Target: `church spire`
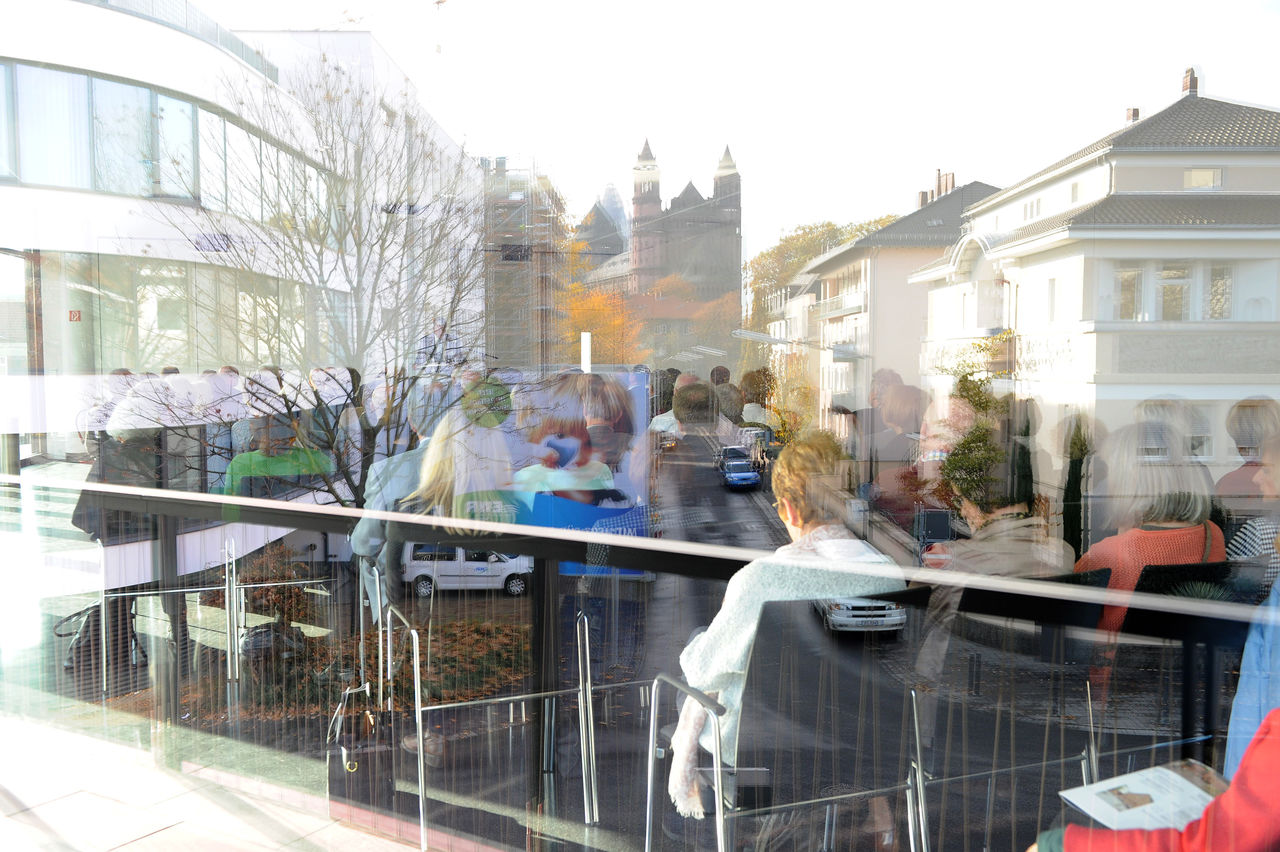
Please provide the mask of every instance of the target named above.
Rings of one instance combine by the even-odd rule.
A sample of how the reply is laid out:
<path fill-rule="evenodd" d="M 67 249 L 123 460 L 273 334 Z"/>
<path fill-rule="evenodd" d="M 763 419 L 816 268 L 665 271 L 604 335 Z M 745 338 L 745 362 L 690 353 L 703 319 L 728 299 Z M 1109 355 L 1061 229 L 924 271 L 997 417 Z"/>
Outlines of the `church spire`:
<path fill-rule="evenodd" d="M 646 137 L 643 148 L 638 158 L 638 162 L 653 162 L 655 159 L 650 148 L 649 140 Z"/>
<path fill-rule="evenodd" d="M 736 165 L 731 155 L 728 145 L 727 144 L 724 152 L 718 164 L 716 175 L 719 176 L 736 173 L 737 171 Z"/>

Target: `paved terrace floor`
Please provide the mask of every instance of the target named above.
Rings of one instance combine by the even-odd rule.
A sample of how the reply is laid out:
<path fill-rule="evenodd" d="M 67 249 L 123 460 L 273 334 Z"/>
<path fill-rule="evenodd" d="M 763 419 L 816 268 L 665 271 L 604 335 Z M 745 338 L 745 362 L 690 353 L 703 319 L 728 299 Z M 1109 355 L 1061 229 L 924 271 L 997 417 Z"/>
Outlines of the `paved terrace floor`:
<path fill-rule="evenodd" d="M 0 761 L 0 848 L 8 850 L 249 850 L 399 850 L 413 848 L 328 819 L 324 798 L 262 783 L 242 783 L 226 773 L 184 762 L 181 772 L 158 766 L 154 753 L 57 728 L 26 718 L 0 716 L 0 742 L 4 742 L 4 759 Z"/>

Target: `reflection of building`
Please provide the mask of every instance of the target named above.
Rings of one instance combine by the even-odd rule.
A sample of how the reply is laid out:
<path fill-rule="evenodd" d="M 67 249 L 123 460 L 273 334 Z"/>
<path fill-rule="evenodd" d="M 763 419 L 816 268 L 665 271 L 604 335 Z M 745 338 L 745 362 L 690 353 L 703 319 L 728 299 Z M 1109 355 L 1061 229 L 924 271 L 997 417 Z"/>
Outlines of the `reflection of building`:
<path fill-rule="evenodd" d="M 715 172 L 712 196 L 704 199 L 691 182 L 664 208 L 660 192 L 660 172 L 647 140 L 634 168 L 634 187 L 630 258 L 631 268 L 630 293 L 651 294 L 657 282 L 675 275 L 687 285 L 689 305 L 682 309 L 694 314 L 708 304 L 732 294 L 734 300 L 740 299 L 742 258 L 741 243 L 741 179 L 727 146 Z M 726 333 L 698 343 L 728 350 L 732 344 Z"/>
<path fill-rule="evenodd" d="M 959 239 L 962 211 L 998 189 L 977 181 L 955 189 L 953 175 L 941 174 L 932 193 L 921 193 L 921 208 L 865 236 L 851 241 L 811 261 L 797 278 L 800 285 L 787 303 L 788 310 L 801 298 L 815 299 L 809 313 L 816 370 L 820 424 L 841 433 L 847 418 L 833 416 L 832 408 L 854 411 L 867 406 L 867 383 L 872 371 L 885 367 L 897 371 L 907 384 L 919 384 L 919 348 L 926 329 L 926 286 L 907 282 L 911 271 L 940 257 L 945 248 Z M 798 336 L 788 328 L 786 334 L 776 335 L 792 339 Z"/>
<path fill-rule="evenodd" d="M 1193 453 L 1217 474 L 1240 463 L 1222 427 L 1228 406 L 1245 395 L 1280 392 L 1280 338 L 1276 326 L 1280 279 L 1280 112 L 1200 97 L 1194 73 L 1187 72 L 1181 99 L 1144 120 L 1132 109 L 1127 125 L 1010 187 L 966 208 L 964 233 L 939 260 L 910 276 L 911 285 L 928 287 L 928 329 L 922 359 L 924 373 L 945 384 L 940 372 L 970 350 L 974 339 L 1004 328 L 1016 332 L 1017 389 L 1039 400 L 1042 448 L 1060 465 L 1067 436 L 1059 427 L 1077 413 L 1094 416 L 1107 431 L 1132 421 L 1136 402 L 1171 394 L 1185 399 Z"/>
<path fill-rule="evenodd" d="M 632 235 L 632 264 L 635 292 L 649 293 L 656 282 L 669 275 L 678 275 L 690 284 L 698 301 L 710 301 L 727 293 L 739 293 L 741 288 L 741 179 L 727 147 L 718 165 L 711 198 L 703 198 L 691 182 L 664 208 L 660 192 L 660 172 L 647 140 L 634 169 L 634 184 Z"/>
<path fill-rule="evenodd" d="M 568 241 L 562 198 L 547 178 L 525 169 L 508 169 L 505 157 L 497 157 L 492 164 L 485 160 L 485 218 L 486 346 L 490 366 L 539 369 L 554 363 L 560 327 L 556 302 L 564 285 L 565 247 Z"/>

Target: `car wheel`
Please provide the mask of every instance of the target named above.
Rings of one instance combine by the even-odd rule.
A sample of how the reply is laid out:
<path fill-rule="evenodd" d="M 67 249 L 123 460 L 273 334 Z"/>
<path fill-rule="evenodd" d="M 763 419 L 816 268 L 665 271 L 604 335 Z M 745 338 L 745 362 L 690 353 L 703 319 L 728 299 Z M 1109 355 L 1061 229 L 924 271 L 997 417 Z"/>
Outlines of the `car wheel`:
<path fill-rule="evenodd" d="M 427 598 L 432 596 L 434 588 L 434 584 L 431 578 L 426 576 L 422 576 L 413 581 L 413 587 L 416 595 L 421 598 Z"/>
<path fill-rule="evenodd" d="M 522 595 L 526 592 L 528 584 L 526 576 L 522 574 L 513 574 L 506 579 L 504 586 L 504 590 L 506 594 L 513 597 Z"/>

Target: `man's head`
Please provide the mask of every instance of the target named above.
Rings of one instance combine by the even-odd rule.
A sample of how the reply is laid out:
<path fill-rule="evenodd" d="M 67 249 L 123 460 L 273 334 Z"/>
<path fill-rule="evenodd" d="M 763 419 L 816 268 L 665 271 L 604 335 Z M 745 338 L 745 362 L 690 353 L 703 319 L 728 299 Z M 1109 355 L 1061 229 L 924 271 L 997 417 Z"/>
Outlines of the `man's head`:
<path fill-rule="evenodd" d="M 730 371 L 726 366 L 718 365 L 711 370 L 710 375 L 710 380 L 713 385 L 718 386 L 728 383 L 730 378 Z"/>
<path fill-rule="evenodd" d="M 772 479 L 773 490 L 778 502 L 779 515 L 790 530 L 798 530 L 827 520 L 827 515 L 817 498 L 815 476 L 835 473 L 843 454 L 836 439 L 829 432 L 820 431 L 809 433 L 793 441 L 782 450 L 775 464 Z"/>
<path fill-rule="evenodd" d="M 716 399 L 715 392 L 711 385 L 697 381 L 681 386 L 678 379 L 673 399 L 673 412 L 677 421 L 683 427 L 712 424 L 716 413 Z"/>
<path fill-rule="evenodd" d="M 873 373 L 871 380 L 869 392 L 869 402 L 872 407 L 878 407 L 888 387 L 903 384 L 902 378 L 896 371 L 886 368 L 881 368 Z"/>
<path fill-rule="evenodd" d="M 745 404 L 765 405 L 771 390 L 771 374 L 765 367 L 747 372 L 742 377 L 741 388 Z"/>

